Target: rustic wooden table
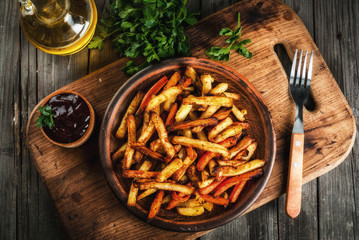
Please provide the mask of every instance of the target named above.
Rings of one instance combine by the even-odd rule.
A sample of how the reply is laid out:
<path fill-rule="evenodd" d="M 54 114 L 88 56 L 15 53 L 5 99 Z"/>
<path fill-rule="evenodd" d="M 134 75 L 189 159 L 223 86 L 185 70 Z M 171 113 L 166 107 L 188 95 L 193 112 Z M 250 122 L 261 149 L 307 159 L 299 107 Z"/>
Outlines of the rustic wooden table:
<path fill-rule="evenodd" d="M 90 51 L 86 49 L 72 56 L 62 57 L 49 55 L 35 49 L 25 38 L 21 32 L 18 20 L 18 1 L 0 1 L 0 154 L 0 239 L 64 239 L 68 238 L 57 216 L 56 211 L 26 149 L 25 128 L 29 114 L 38 101 L 51 92 L 79 78 L 112 62 L 118 58 L 108 45 L 103 51 Z M 285 197 L 283 196 L 252 212 L 200 238 L 203 239 L 357 239 L 359 235 L 359 158 L 359 141 L 356 141 L 352 152 L 344 162 L 332 171 L 303 186 L 302 214 L 295 220 L 289 219 L 284 212 Z M 305 0 L 301 1 L 285 0 L 300 16 L 307 27 L 349 103 L 356 118 L 358 129 L 359 109 L 359 62 L 357 58 L 359 54 L 359 8 L 359 0 Z M 190 11 L 200 11 L 203 18 L 235 2 L 228 0 L 189 0 Z M 107 0 L 96 0 L 99 16 L 103 15 L 104 7 L 109 4 Z"/>

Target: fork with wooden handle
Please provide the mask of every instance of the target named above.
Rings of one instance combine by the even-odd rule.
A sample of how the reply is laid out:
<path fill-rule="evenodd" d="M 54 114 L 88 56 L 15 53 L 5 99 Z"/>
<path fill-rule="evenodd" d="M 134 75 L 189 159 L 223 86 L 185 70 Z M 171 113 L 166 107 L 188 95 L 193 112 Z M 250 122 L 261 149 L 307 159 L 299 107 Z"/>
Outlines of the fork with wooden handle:
<path fill-rule="evenodd" d="M 286 212 L 292 219 L 299 215 L 301 207 L 302 179 L 303 167 L 304 136 L 303 121 L 303 107 L 310 93 L 313 59 L 313 50 L 311 53 L 308 70 L 306 72 L 307 52 L 306 50 L 303 65 L 302 72 L 301 74 L 301 69 L 303 50 L 301 50 L 299 59 L 298 68 L 296 69 L 297 54 L 299 50 L 296 50 L 293 59 L 289 83 L 290 93 L 296 105 L 296 113 L 295 120 L 291 137 L 290 155 L 289 164 L 289 169 L 287 183 L 286 208 Z"/>

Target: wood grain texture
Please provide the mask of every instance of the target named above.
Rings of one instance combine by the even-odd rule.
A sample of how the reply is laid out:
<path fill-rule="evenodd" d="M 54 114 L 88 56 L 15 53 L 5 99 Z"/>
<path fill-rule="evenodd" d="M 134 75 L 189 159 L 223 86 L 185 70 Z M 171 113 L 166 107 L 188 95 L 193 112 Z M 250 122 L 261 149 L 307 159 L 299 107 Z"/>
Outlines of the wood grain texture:
<path fill-rule="evenodd" d="M 305 128 L 308 139 L 306 146 L 304 169 L 304 182 L 309 181 L 337 166 L 345 157 L 352 142 L 354 126 L 350 110 L 321 56 L 302 23 L 290 9 L 281 9 L 282 5 L 277 1 L 268 1 L 263 4 L 259 4 L 255 1 L 244 1 L 203 20 L 193 28 L 188 29 L 188 35 L 193 36 L 192 47 L 194 56 L 204 57 L 204 50 L 203 46 L 219 44 L 217 34 L 220 28 L 224 26 L 235 27 L 236 19 L 236 12 L 241 11 L 249 14 L 242 14 L 244 28 L 248 29 L 246 34 L 256 43 L 249 46 L 250 50 L 257 53 L 252 60 L 256 62 L 267 59 L 259 65 L 249 64 L 248 60 L 235 56 L 226 64 L 244 74 L 250 72 L 247 76 L 250 80 L 262 94 L 272 114 L 278 137 L 278 151 L 276 164 L 271 178 L 262 195 L 249 211 L 279 196 L 285 190 L 284 175 L 286 168 L 286 153 L 284 141 L 287 135 L 291 132 L 290 123 L 295 115 L 291 114 L 294 104 L 288 104 L 290 100 L 286 76 L 274 54 L 273 47 L 275 43 L 282 42 L 290 52 L 296 47 L 307 49 L 315 49 L 315 60 L 312 87 L 314 97 L 319 107 L 313 112 L 305 111 L 304 116 L 307 121 Z M 51 148 L 56 156 L 61 153 L 67 155 L 61 160 L 52 160 L 44 156 L 45 152 L 40 149 L 48 147 L 48 143 L 44 142 L 38 129 L 34 127 L 32 122 L 29 129 L 30 143 L 30 149 L 40 172 L 49 189 L 66 227 L 74 238 L 84 238 L 89 237 L 102 238 L 111 234 L 116 237 L 116 229 L 128 229 L 128 225 L 121 225 L 122 207 L 105 186 L 103 176 L 98 172 L 90 171 L 97 167 L 96 152 L 90 142 L 86 148 L 64 153 L 61 149 Z M 118 86 L 126 79 L 119 70 L 124 61 L 120 60 L 107 68 L 73 83 L 64 88 L 80 89 L 93 105 L 98 116 L 102 116 L 107 103 Z M 142 223 L 135 218 L 137 229 L 141 229 L 128 237 L 148 237 L 152 234 L 163 237 L 174 236 L 180 238 L 188 236 L 156 229 L 149 231 L 147 224 L 142 227 Z M 97 201 L 97 206 L 102 206 L 106 209 L 89 211 L 94 199 L 87 196 L 102 196 Z M 251 19 L 250 13 L 254 7 L 262 16 L 261 21 Z M 340 128 L 343 123 L 348 127 L 339 134 L 334 129 Z M 334 136 L 338 141 L 334 143 L 325 136 Z M 224 21 L 220 23 L 216 21 L 220 15 Z M 316 153 L 320 147 L 324 157 Z M 70 180 L 72 179 L 71 188 L 68 188 Z M 84 229 L 93 229 L 90 233 Z M 124 211 L 129 218 L 133 217 Z M 114 76 L 110 81 L 106 78 Z M 324 85 L 326 91 L 321 91 Z M 77 182 L 82 182 L 82 184 L 73 184 Z M 217 41 L 207 42 L 213 39 Z M 270 73 L 265 69 L 271 69 Z M 327 104 L 323 104 L 324 98 Z M 77 154 L 77 158 L 72 157 Z M 85 223 L 82 219 L 87 219 Z M 318 134 L 322 137 L 317 138 Z"/>
<path fill-rule="evenodd" d="M 0 4 L 0 12 L 1 18 L 0 27 L 0 41 L 3 43 L 10 43 L 15 42 L 16 44 L 10 48 L 4 47 L 0 47 L 0 124 L 1 128 L 0 137 L 0 175 L 2 176 L 0 179 L 0 203 L 2 203 L 0 210 L 0 215 L 4 218 L 0 226 L 0 239 L 16 239 L 16 203 L 17 181 L 20 153 L 20 144 L 17 140 L 19 137 L 20 126 L 18 125 L 19 113 L 19 99 L 20 95 L 18 91 L 20 75 L 19 70 L 19 53 L 20 49 L 19 34 L 15 35 L 10 33 L 19 31 L 17 20 L 18 18 L 17 7 L 17 3 L 13 1 L 2 1 Z M 14 63 L 9 65 L 9 62 Z M 8 81 L 9 78 L 13 81 Z"/>
<path fill-rule="evenodd" d="M 329 67 L 335 71 L 334 75 L 342 91 L 346 92 L 348 100 L 351 100 L 353 111 L 358 115 L 358 49 L 358 26 L 353 18 L 359 10 L 357 1 L 350 1 L 346 2 L 338 1 L 320 1 L 315 2 L 314 6 L 316 11 L 315 20 L 317 25 L 315 33 L 315 38 L 327 61 Z M 354 163 L 358 160 L 358 153 L 351 152 L 347 161 L 343 162 L 339 167 L 318 179 L 319 229 L 319 239 L 354 239 L 358 238 L 358 213 L 353 198 L 356 198 L 358 178 L 353 172 Z M 351 27 L 357 27 L 352 29 L 348 24 L 355 24 Z M 334 134 L 332 141 L 336 141 Z M 333 218 L 328 218 L 328 216 L 337 216 Z M 328 13 L 333 16 L 329 18 Z M 358 128 L 358 117 L 356 124 Z M 326 8 L 325 13 L 322 7 Z M 358 144 L 358 134 L 356 141 Z"/>

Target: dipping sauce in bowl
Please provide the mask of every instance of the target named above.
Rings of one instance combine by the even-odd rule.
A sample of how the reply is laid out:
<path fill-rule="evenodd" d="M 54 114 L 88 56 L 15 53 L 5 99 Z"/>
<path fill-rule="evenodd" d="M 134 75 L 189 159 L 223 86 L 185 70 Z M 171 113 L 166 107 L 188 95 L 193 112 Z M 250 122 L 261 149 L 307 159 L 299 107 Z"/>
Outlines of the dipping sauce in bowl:
<path fill-rule="evenodd" d="M 82 96 L 77 93 L 69 91 L 64 91 L 60 92 L 56 92 L 48 96 L 42 105 L 49 105 L 52 111 L 54 124 L 52 128 L 44 126 L 42 130 L 46 138 L 53 143 L 60 146 L 70 148 L 77 147 L 86 141 L 89 137 L 92 131 L 94 124 L 94 112 L 89 102 Z"/>

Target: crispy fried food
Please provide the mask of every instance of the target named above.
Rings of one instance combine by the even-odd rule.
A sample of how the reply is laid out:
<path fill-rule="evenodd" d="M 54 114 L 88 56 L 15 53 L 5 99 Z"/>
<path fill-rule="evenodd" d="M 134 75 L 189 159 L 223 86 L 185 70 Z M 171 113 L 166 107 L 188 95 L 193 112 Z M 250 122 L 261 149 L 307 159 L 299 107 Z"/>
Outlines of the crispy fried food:
<path fill-rule="evenodd" d="M 254 142 L 249 145 L 248 146 L 246 149 L 247 150 L 247 154 L 243 156 L 240 156 L 242 157 L 238 160 L 247 161 L 253 156 L 253 155 L 256 149 L 258 144 L 257 142 Z"/>
<path fill-rule="evenodd" d="M 260 176 L 263 174 L 263 170 L 261 169 L 257 169 L 251 172 L 248 172 L 239 176 L 237 176 L 229 178 L 223 182 L 217 187 L 216 191 L 213 195 L 214 197 L 218 197 L 228 189 L 235 185 L 236 185 L 243 181 L 247 181 L 252 178 Z"/>
<path fill-rule="evenodd" d="M 227 118 L 223 120 L 210 131 L 208 135 L 208 139 L 211 141 L 214 141 L 214 139 L 217 135 L 218 134 L 228 127 L 233 123 L 232 119 L 229 117 L 227 117 Z"/>
<path fill-rule="evenodd" d="M 191 104 L 206 105 L 213 106 L 211 105 L 227 107 L 232 107 L 233 105 L 233 98 L 214 96 L 207 96 L 205 97 L 200 97 L 184 98 L 182 102 L 184 104 Z"/>
<path fill-rule="evenodd" d="M 212 88 L 212 84 L 214 81 L 213 77 L 211 75 L 207 74 L 202 74 L 204 75 L 201 75 L 200 79 L 202 83 L 202 96 L 206 95 Z"/>
<path fill-rule="evenodd" d="M 172 159 L 176 153 L 174 148 L 172 144 L 169 142 L 167 133 L 166 128 L 162 120 L 158 114 L 154 113 L 151 114 L 151 119 L 154 124 L 160 139 L 163 146 L 166 152 L 168 159 Z"/>
<path fill-rule="evenodd" d="M 142 100 L 144 96 L 144 94 L 142 91 L 138 91 L 138 92 L 135 97 L 130 104 L 126 112 L 116 133 L 116 137 L 120 139 L 124 138 L 127 131 L 127 127 L 126 126 L 127 122 L 127 118 L 135 113 Z"/>
<path fill-rule="evenodd" d="M 209 152 L 204 153 L 198 161 L 197 165 L 197 169 L 200 171 L 203 171 L 204 169 L 211 159 L 212 159 L 219 156 L 219 154 L 215 152 L 213 152 L 207 151 Z M 229 148 L 235 145 L 237 142 L 240 136 L 241 135 L 236 135 L 236 136 L 229 138 L 219 143 L 220 145 L 226 148 Z"/>
<path fill-rule="evenodd" d="M 218 109 L 220 109 L 220 106 L 210 106 L 205 110 L 207 111 L 205 111 L 201 114 L 200 119 L 211 118 L 209 117 L 213 116 Z M 198 126 L 193 128 L 193 132 L 196 132 L 197 133 L 202 131 L 204 127 L 205 126 Z"/>
<path fill-rule="evenodd" d="M 187 195 L 191 195 L 194 192 L 195 188 L 190 186 L 178 184 L 176 183 L 160 182 L 162 183 L 156 182 L 140 182 L 139 184 L 139 188 L 140 190 L 153 189 L 157 189 L 161 190 L 172 191 L 181 192 Z"/>
<path fill-rule="evenodd" d="M 159 182 L 163 182 L 170 177 L 178 170 L 183 166 L 183 163 L 181 159 L 177 158 L 172 161 L 160 172 L 156 178 L 156 181 Z"/>
<path fill-rule="evenodd" d="M 160 172 L 155 172 L 139 170 L 125 170 L 122 172 L 122 176 L 126 178 L 154 178 L 159 176 Z"/>
<path fill-rule="evenodd" d="M 152 95 L 154 95 L 158 93 L 162 88 L 164 86 L 165 86 L 168 81 L 167 77 L 165 76 L 164 76 L 155 84 L 150 89 L 143 98 L 141 103 L 136 113 L 136 116 L 138 116 L 143 113 L 148 105 L 148 104 L 152 98 Z"/>
<path fill-rule="evenodd" d="M 199 126 L 204 126 L 202 127 L 210 126 L 218 124 L 218 120 L 215 118 L 205 118 L 207 119 L 203 119 L 191 120 L 183 122 L 175 123 L 168 125 L 166 129 L 170 132 L 179 130 L 183 129 L 187 129 Z"/>
<path fill-rule="evenodd" d="M 223 141 L 228 138 L 242 133 L 242 126 L 238 125 L 233 125 L 235 126 L 230 126 L 225 129 L 225 130 L 220 133 L 215 137 L 213 138 L 213 142 L 217 143 Z"/>
<path fill-rule="evenodd" d="M 200 194 L 205 195 L 210 193 L 214 190 L 223 182 L 228 178 L 226 177 L 222 177 L 219 181 L 215 181 L 213 182 L 209 185 L 203 188 L 200 188 L 199 190 Z"/>
<path fill-rule="evenodd" d="M 255 169 L 263 167 L 265 165 L 265 161 L 263 160 L 256 159 L 249 162 L 245 163 L 241 165 L 236 168 L 229 166 L 222 166 L 218 167 L 215 171 L 216 173 L 220 173 L 220 176 L 236 176 L 255 170 Z"/>
<path fill-rule="evenodd" d="M 177 110 L 178 110 L 178 104 L 176 103 L 174 103 L 171 107 L 170 111 L 167 117 L 165 124 L 165 126 L 169 126 L 167 125 L 174 123 Z"/>
<path fill-rule="evenodd" d="M 212 183 L 213 183 L 215 179 L 214 177 L 212 178 L 208 178 L 208 179 L 197 182 L 197 184 L 199 188 L 203 188 L 208 186 Z"/>
<path fill-rule="evenodd" d="M 235 186 L 231 192 L 230 197 L 229 195 L 229 200 L 231 203 L 235 203 L 237 200 L 247 181 L 245 180 L 241 182 Z"/>
<path fill-rule="evenodd" d="M 254 139 L 249 136 L 245 136 L 237 145 L 230 149 L 230 159 L 231 159 L 235 156 L 240 152 L 247 148 L 254 140 Z"/>
<path fill-rule="evenodd" d="M 112 159 L 115 161 L 123 157 L 124 157 L 125 152 L 127 148 L 127 143 L 123 144 L 112 156 Z"/>
<path fill-rule="evenodd" d="M 219 197 L 217 197 L 215 198 L 210 195 L 201 195 L 201 198 L 208 202 L 213 203 L 217 205 L 227 205 L 229 202 L 229 200 L 225 198 Z"/>
<path fill-rule="evenodd" d="M 240 121 L 245 121 L 245 119 L 244 115 L 245 115 L 247 111 L 245 110 L 240 111 L 236 106 L 233 106 L 231 112 L 232 110 L 232 112 L 236 118 Z"/>
<path fill-rule="evenodd" d="M 134 115 L 129 115 L 127 119 L 128 137 L 128 145 L 126 149 L 124 157 L 123 162 L 122 168 L 125 170 L 126 169 L 130 169 L 130 168 L 132 164 L 134 152 L 135 151 L 131 146 L 132 143 L 136 142 L 136 125 Z"/>
<path fill-rule="evenodd" d="M 220 95 L 228 89 L 228 84 L 226 83 L 220 83 L 209 92 L 212 95 Z"/>
<path fill-rule="evenodd" d="M 204 141 L 196 139 L 193 139 L 185 137 L 179 136 L 175 136 L 172 141 L 172 143 L 176 144 L 180 144 L 184 146 L 197 148 L 206 151 L 211 151 L 216 152 L 220 154 L 224 157 L 227 158 L 229 157 L 229 153 L 228 149 L 218 144 Z"/>
<path fill-rule="evenodd" d="M 182 91 L 181 87 L 175 86 L 172 87 L 164 91 L 149 101 L 146 111 L 150 111 L 161 104 L 162 103 L 172 97 L 175 96 L 179 95 Z"/>
<path fill-rule="evenodd" d="M 122 165 L 121 178 L 133 178 L 126 203 L 130 206 L 136 206 L 137 201 L 153 194 L 157 193 L 150 207 L 148 221 L 152 220 L 159 212 L 161 205 L 166 204 L 167 211 L 176 207 L 178 213 L 187 216 L 197 216 L 203 214 L 205 209 L 212 212 L 214 205 L 221 205 L 226 208 L 228 204 L 236 202 L 247 181 L 262 174 L 265 161 L 257 159 L 250 161 L 253 156 L 258 157 L 254 154 L 258 144 L 253 138 L 247 135 L 245 129 L 249 128 L 249 123 L 245 122 L 246 109 L 240 110 L 233 104 L 241 97 L 238 93 L 228 92 L 229 86 L 226 82 L 215 85 L 213 76 L 206 74 L 198 75 L 193 67 L 187 66 L 184 77 L 178 72 L 174 72 L 169 80 L 165 76 L 154 84 L 146 94 L 138 92 L 128 108 L 118 129 L 118 136 L 124 138 L 128 131 L 127 141 L 111 156 L 116 165 L 122 157 Z M 246 135 L 239 141 L 242 134 Z"/>
<path fill-rule="evenodd" d="M 135 206 L 136 202 L 137 195 L 138 191 L 138 188 L 134 187 L 134 183 L 132 182 L 128 196 L 127 204 L 130 206 Z M 139 168 L 140 171 L 149 171 L 152 166 L 153 165 L 151 161 L 145 160 Z M 134 181 L 138 180 L 138 178 L 134 178 Z"/>
<path fill-rule="evenodd" d="M 191 147 L 186 147 L 187 156 L 186 157 L 183 162 L 183 163 L 182 167 L 175 172 L 172 176 L 172 177 L 175 181 L 179 181 L 185 174 L 187 170 L 190 166 L 196 159 L 197 158 L 197 154 L 195 150 Z"/>
<path fill-rule="evenodd" d="M 140 194 L 138 195 L 137 200 L 138 201 L 158 191 L 156 190 L 158 189 L 148 189 L 146 190 Z"/>
<path fill-rule="evenodd" d="M 177 207 L 177 211 L 180 215 L 189 216 L 198 216 L 204 213 L 204 207 L 202 206 L 196 206 L 198 207 L 187 208 L 181 207 Z"/>
<path fill-rule="evenodd" d="M 160 191 L 158 191 L 156 196 L 150 208 L 150 211 L 148 216 L 148 220 L 150 220 L 154 218 L 157 214 L 158 213 L 161 206 L 161 205 L 164 195 L 165 192 L 162 190 Z"/>
<path fill-rule="evenodd" d="M 215 116 L 218 120 L 222 120 L 228 117 L 231 112 L 231 108 L 224 108 L 220 110 L 213 115 L 214 118 Z"/>
<path fill-rule="evenodd" d="M 234 100 L 239 100 L 240 99 L 240 95 L 236 93 L 224 92 L 222 93 L 227 97 L 229 97 L 233 99 Z"/>
<path fill-rule="evenodd" d="M 163 161 L 161 162 L 166 162 L 165 157 L 160 154 L 151 150 L 143 145 L 144 144 L 138 143 L 134 143 L 129 146 L 137 151 L 141 152 L 141 153 L 150 157 L 156 160 Z"/>
<path fill-rule="evenodd" d="M 243 164 L 244 162 L 245 164 L 245 161 L 235 160 L 217 160 L 218 165 L 221 166 L 228 166 L 237 167 Z"/>
<path fill-rule="evenodd" d="M 180 73 L 176 71 L 171 77 L 164 88 L 164 90 L 170 89 L 169 88 L 174 86 L 177 85 L 178 82 L 181 77 Z"/>

